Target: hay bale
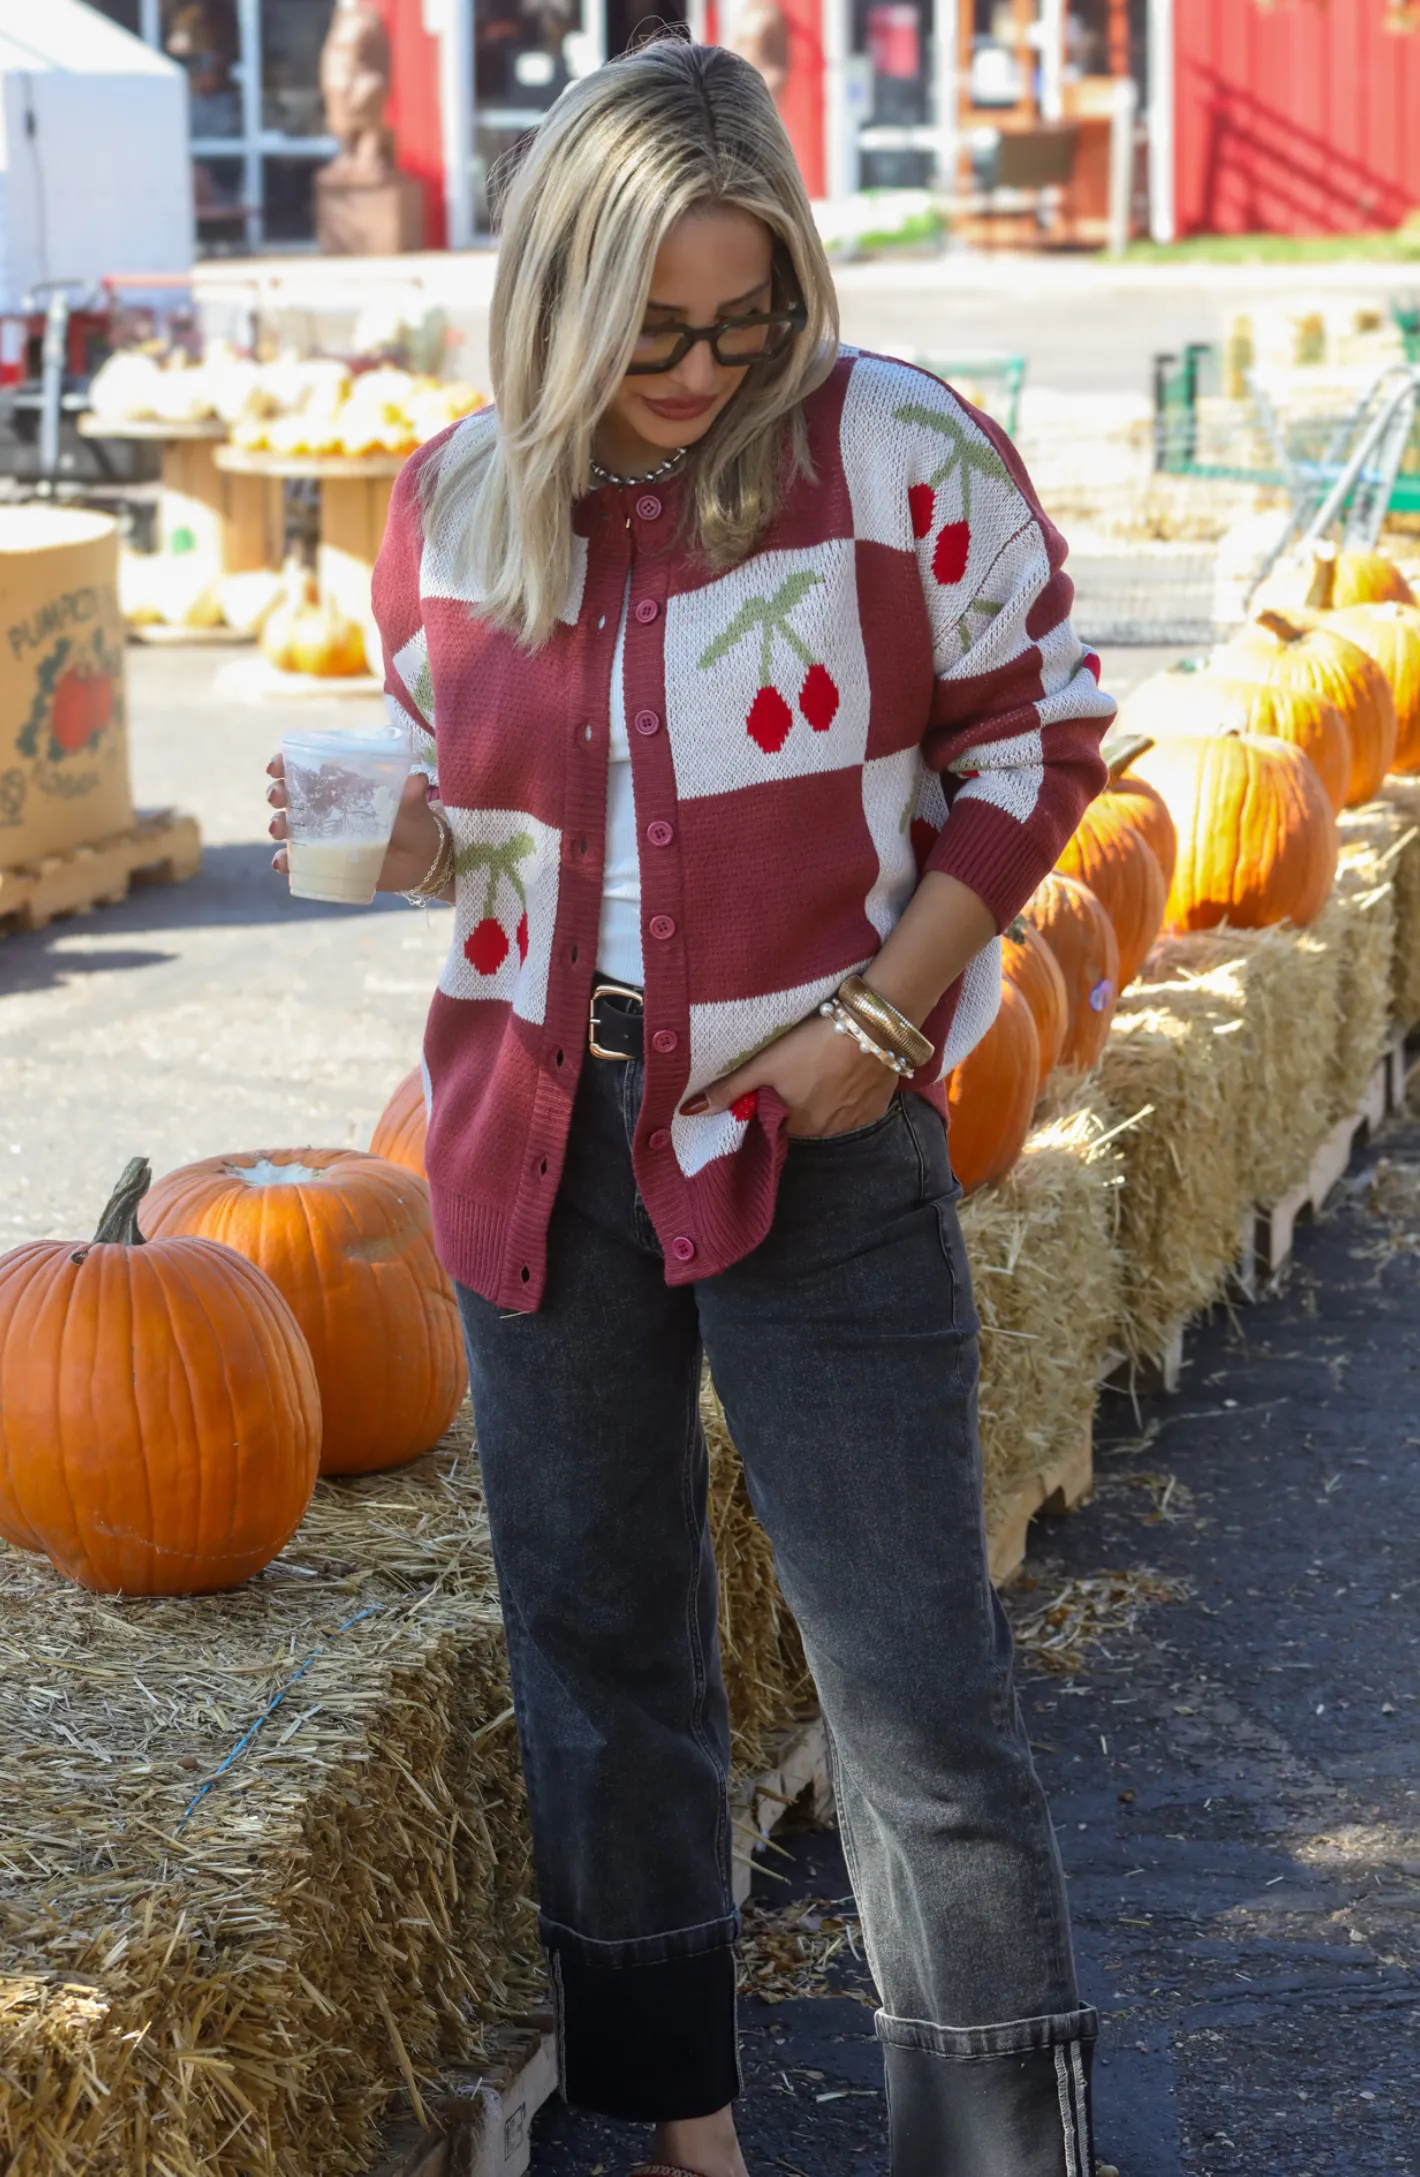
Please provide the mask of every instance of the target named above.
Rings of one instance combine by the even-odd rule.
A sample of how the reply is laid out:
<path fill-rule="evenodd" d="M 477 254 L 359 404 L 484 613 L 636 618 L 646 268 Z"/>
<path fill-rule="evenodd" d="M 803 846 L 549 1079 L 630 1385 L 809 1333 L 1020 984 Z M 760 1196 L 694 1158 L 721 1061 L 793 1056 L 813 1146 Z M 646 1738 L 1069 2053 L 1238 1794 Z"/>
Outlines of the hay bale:
<path fill-rule="evenodd" d="M 1236 1253 L 1239 1229 L 1253 1193 L 1236 1118 L 1247 1097 L 1248 1059 L 1243 1022 L 1235 999 L 1211 986 L 1207 978 L 1136 984 L 1121 1000 L 1097 1076 L 1102 1108 L 1116 1127 L 1123 1169 L 1117 1236 L 1121 1259 L 1119 1335 L 1127 1356 L 1138 1363 L 1163 1354 L 1174 1326 L 1218 1298 Z"/>
<path fill-rule="evenodd" d="M 1351 858 L 1352 850 L 1367 847 L 1374 851 L 1376 875 L 1389 878 L 1394 888 L 1394 940 L 1392 958 L 1391 1014 L 1394 1026 L 1406 1034 L 1420 1022 L 1420 778 L 1388 777 L 1376 800 L 1343 814 L 1340 821 L 1343 860 Z"/>
<path fill-rule="evenodd" d="M 1338 1026 L 1328 1076 L 1328 1109 L 1332 1122 L 1348 1116 L 1358 1107 L 1391 1034 L 1392 972 L 1396 922 L 1394 884 L 1373 847 L 1349 840 L 1338 869 L 1335 890 L 1315 927 L 1322 940 L 1335 946 L 1338 963 Z"/>
<path fill-rule="evenodd" d="M 724 1412 L 707 1369 L 701 1383 L 701 1413 L 710 1460 L 710 1520 L 719 1577 L 719 1629 L 722 1664 L 730 1710 L 733 1764 L 738 1772 L 753 1774 L 772 1765 L 774 1739 L 799 1718 L 813 1713 L 817 1702 L 796 1625 L 778 1587 L 770 1541 L 752 1510 L 741 1460 L 729 1434 Z"/>
<path fill-rule="evenodd" d="M 1330 1069 L 1337 1036 L 1338 927 L 1322 917 L 1303 933 L 1286 924 L 1259 930 L 1222 929 L 1165 939 L 1156 948 L 1148 967 L 1149 987 L 1162 995 L 1174 988 L 1208 993 L 1234 1021 L 1241 1072 L 1238 1100 L 1229 1115 L 1243 1172 L 1251 1175 L 1252 1200 L 1266 1205 L 1277 1201 L 1305 1176 L 1331 1121 Z"/>
<path fill-rule="evenodd" d="M 1096 1390 L 1119 1310 L 1119 1265 L 1113 1241 L 1122 1162 L 1105 1120 L 1085 1089 L 1075 1083 L 1029 1137 L 1018 1162 L 1002 1180 L 962 1203 L 961 1219 L 981 1326 L 980 1431 L 987 1526 L 991 1530 L 1025 1482 L 1080 1446 L 1092 1417 Z"/>
<path fill-rule="evenodd" d="M 527 1839 L 489 1550 L 465 1419 L 434 1455 L 399 1473 L 319 1486 L 308 1517 L 286 1552 L 242 1591 L 194 1600 L 97 1598 L 62 1582 L 42 1558 L 0 1550 L 0 2166 L 23 2177 L 352 2177 L 372 2160 L 379 2118 L 394 2093 L 433 2078 L 440 2054 L 477 2057 L 482 2018 L 534 1999 L 540 1978 L 530 1910 Z"/>

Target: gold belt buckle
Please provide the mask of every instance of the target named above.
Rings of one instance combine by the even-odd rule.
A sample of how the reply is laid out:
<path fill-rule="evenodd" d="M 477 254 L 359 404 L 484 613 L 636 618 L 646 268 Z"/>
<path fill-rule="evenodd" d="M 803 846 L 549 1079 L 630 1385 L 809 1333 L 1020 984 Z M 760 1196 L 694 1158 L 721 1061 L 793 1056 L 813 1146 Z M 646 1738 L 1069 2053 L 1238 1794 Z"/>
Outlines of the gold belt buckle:
<path fill-rule="evenodd" d="M 644 1007 L 644 994 L 641 990 L 604 981 L 593 987 L 589 1003 L 588 1047 L 590 1054 L 601 1059 L 629 1062 L 631 1054 L 603 1049 L 596 1040 L 597 1017 L 597 1002 L 602 995 L 611 994 L 622 995 L 635 1000 Z"/>

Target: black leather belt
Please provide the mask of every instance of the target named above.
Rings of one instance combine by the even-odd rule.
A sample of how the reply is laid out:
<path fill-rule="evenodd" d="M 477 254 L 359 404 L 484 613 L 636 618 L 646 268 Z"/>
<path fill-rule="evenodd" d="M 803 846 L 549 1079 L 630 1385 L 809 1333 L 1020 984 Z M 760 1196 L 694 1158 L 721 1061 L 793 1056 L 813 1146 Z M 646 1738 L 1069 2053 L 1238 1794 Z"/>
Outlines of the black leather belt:
<path fill-rule="evenodd" d="M 644 1059 L 644 998 L 641 990 L 608 982 L 598 982 L 593 987 L 590 1000 L 588 1049 L 592 1056 L 602 1059 L 623 1061 Z"/>

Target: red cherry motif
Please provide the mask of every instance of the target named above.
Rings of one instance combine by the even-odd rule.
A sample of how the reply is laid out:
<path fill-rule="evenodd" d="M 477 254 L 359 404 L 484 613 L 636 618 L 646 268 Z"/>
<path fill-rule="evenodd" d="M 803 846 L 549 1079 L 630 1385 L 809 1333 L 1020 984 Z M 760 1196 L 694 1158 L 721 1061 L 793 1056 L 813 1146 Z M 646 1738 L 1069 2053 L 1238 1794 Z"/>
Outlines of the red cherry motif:
<path fill-rule="evenodd" d="M 747 719 L 747 731 L 766 754 L 778 753 L 792 728 L 793 716 L 783 696 L 772 686 L 762 686 L 754 698 Z"/>
<path fill-rule="evenodd" d="M 938 828 L 923 818 L 913 818 L 909 826 L 909 838 L 917 870 L 920 875 L 924 869 L 929 855 L 938 835 Z"/>
<path fill-rule="evenodd" d="M 919 539 L 929 534 L 932 522 L 936 495 L 934 488 L 926 483 L 919 483 L 908 487 L 908 499 L 913 535 Z"/>
<path fill-rule="evenodd" d="M 938 581 L 945 586 L 954 585 L 962 579 L 966 569 L 970 543 L 970 529 L 966 520 L 944 524 L 937 540 L 933 557 L 933 571 Z"/>
<path fill-rule="evenodd" d="M 485 917 L 475 927 L 466 940 L 464 948 L 466 956 L 478 974 L 491 977 L 501 966 L 509 953 L 509 942 L 503 927 L 495 918 Z"/>
<path fill-rule="evenodd" d="M 832 723 L 840 704 L 839 689 L 823 664 L 816 663 L 809 668 L 799 695 L 799 707 L 814 731 L 825 732 Z"/>
<path fill-rule="evenodd" d="M 757 1110 L 758 1098 L 758 1090 L 750 1090 L 734 1100 L 730 1108 L 731 1115 L 738 1121 L 745 1122 L 752 1118 Z"/>
<path fill-rule="evenodd" d="M 515 940 L 519 954 L 520 962 L 526 962 L 529 940 L 527 915 L 525 911 L 519 921 L 515 934 Z"/>
<path fill-rule="evenodd" d="M 1081 663 L 1085 671 L 1089 673 L 1098 685 L 1101 674 L 1101 662 L 1097 654 L 1087 650 L 1082 653 Z"/>

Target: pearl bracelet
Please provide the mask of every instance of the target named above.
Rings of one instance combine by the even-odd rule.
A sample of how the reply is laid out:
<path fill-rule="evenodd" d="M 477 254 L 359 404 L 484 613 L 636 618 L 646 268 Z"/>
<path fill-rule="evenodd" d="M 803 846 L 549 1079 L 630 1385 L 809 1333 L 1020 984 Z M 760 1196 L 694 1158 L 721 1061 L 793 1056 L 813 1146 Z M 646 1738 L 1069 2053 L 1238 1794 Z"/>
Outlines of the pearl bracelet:
<path fill-rule="evenodd" d="M 914 1069 L 905 1059 L 889 1051 L 875 1041 L 837 998 L 823 1000 L 818 1009 L 821 1016 L 833 1021 L 835 1033 L 851 1035 L 865 1055 L 871 1055 L 886 1067 L 902 1077 L 912 1078 Z"/>

